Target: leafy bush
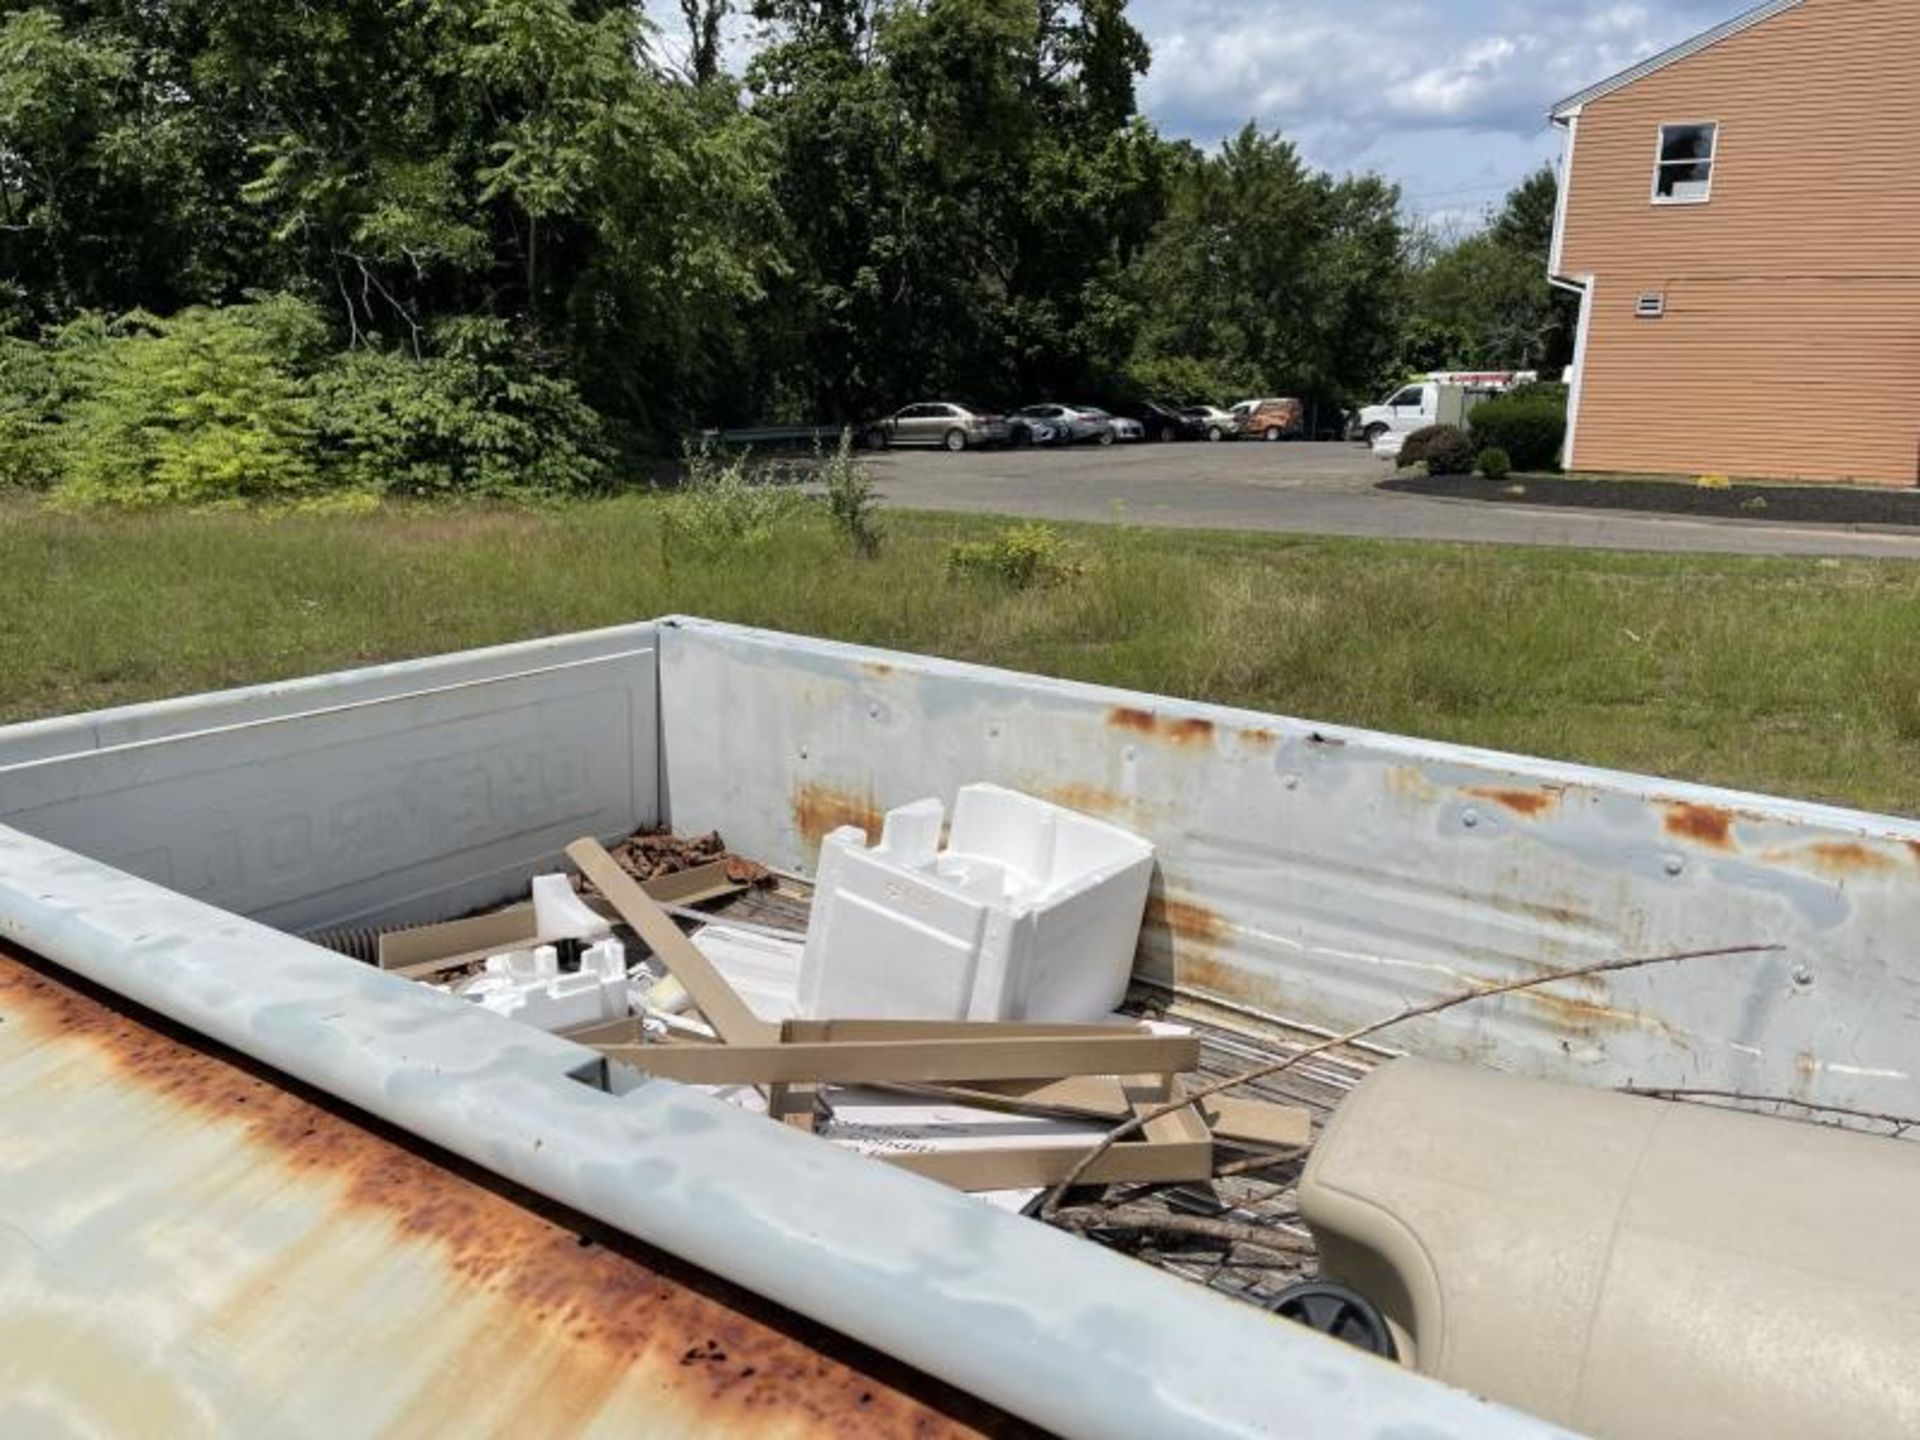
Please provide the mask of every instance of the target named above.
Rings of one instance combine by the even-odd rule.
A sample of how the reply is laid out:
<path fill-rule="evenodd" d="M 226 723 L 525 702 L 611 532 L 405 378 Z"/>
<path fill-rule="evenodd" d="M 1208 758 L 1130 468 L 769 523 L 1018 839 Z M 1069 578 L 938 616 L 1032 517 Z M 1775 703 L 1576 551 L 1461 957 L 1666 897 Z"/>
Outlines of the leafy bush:
<path fill-rule="evenodd" d="M 605 477 L 607 447 L 600 420 L 568 381 L 533 370 L 517 353 L 512 334 L 502 321 L 473 317 L 448 322 L 432 332 L 433 350 L 426 358 L 367 348 L 336 357 L 313 381 L 321 416 L 321 433 L 335 483 L 349 489 L 400 495 L 554 496 L 580 493 L 598 487 Z"/>
<path fill-rule="evenodd" d="M 12 337 L 0 336 L 0 491 L 11 487 L 46 488 L 58 474 L 58 461 L 48 417 L 56 386 L 50 355 L 39 346 Z"/>
<path fill-rule="evenodd" d="M 1480 451 L 1476 464 L 1479 473 L 1491 480 L 1498 481 L 1506 479 L 1512 472 L 1511 458 L 1504 449 L 1494 446 Z"/>
<path fill-rule="evenodd" d="M 1465 433 L 1456 426 L 1436 425 L 1417 430 L 1408 436 L 1398 458 L 1401 469 L 1424 462 L 1431 476 L 1465 475 L 1472 472 L 1475 452 Z"/>
<path fill-rule="evenodd" d="M 1007 528 L 991 541 L 958 542 L 949 547 L 946 564 L 950 577 L 991 579 L 1019 590 L 1060 584 L 1083 573 L 1071 547 L 1049 524 L 1031 523 Z"/>
<path fill-rule="evenodd" d="M 64 502 L 81 506 L 221 505 L 298 499 L 320 490 L 325 483 L 315 447 L 316 408 L 302 371 L 326 339 L 325 326 L 314 308 L 289 296 L 272 296 L 225 308 L 192 307 L 166 319 L 136 311 L 112 323 L 90 316 L 65 327 L 55 339 L 54 365 L 66 395 L 55 434 Z"/>
<path fill-rule="evenodd" d="M 847 542 L 857 556 L 866 559 L 877 558 L 885 535 L 876 518 L 879 506 L 870 472 L 854 455 L 852 431 L 842 431 L 836 451 L 824 461 L 820 477 L 825 486 L 830 520 L 834 528 Z"/>
<path fill-rule="evenodd" d="M 1567 399 L 1564 385 L 1534 385 L 1482 403 L 1471 411 L 1470 423 L 1474 444 L 1482 448 L 1499 448 L 1507 451 L 1515 467 L 1524 471 L 1548 470 L 1557 467 L 1567 432 Z"/>
<path fill-rule="evenodd" d="M 793 473 L 775 466 L 757 476 L 750 471 L 746 453 L 724 458 L 704 444 L 688 454 L 684 477 L 678 487 L 667 493 L 663 503 L 661 542 L 663 562 L 668 563 L 678 550 L 709 558 L 722 554 L 765 550 L 809 505 Z"/>

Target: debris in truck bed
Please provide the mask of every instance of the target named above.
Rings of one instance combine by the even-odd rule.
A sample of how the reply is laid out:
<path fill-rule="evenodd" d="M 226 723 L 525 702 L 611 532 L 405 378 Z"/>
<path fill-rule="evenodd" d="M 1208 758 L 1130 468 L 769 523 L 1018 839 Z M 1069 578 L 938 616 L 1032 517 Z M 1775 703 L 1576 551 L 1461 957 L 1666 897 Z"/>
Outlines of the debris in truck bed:
<path fill-rule="evenodd" d="M 643 882 L 674 874 L 717 861 L 725 861 L 727 878 L 738 885 L 763 886 L 773 883 L 772 873 L 757 862 L 728 852 L 718 831 L 695 837 L 681 837 L 667 830 L 642 830 L 614 846 L 609 851 L 617 864 L 636 880 Z M 594 891 L 591 882 L 582 880 L 582 891 Z"/>

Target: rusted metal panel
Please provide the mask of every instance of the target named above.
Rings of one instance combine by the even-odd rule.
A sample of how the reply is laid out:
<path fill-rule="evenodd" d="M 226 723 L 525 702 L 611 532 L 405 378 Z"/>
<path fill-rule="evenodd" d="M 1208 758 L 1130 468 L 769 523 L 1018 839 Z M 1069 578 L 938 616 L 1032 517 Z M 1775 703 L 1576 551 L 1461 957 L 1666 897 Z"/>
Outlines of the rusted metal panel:
<path fill-rule="evenodd" d="M 621 835 L 659 818 L 655 627 L 641 625 L 0 730 L 0 819 L 177 890 L 293 930 L 440 918 L 523 890 L 527 876 L 580 834 Z"/>
<path fill-rule="evenodd" d="M 58 972 L 0 953 L 0 1434 L 37 1433 L 36 1419 L 60 1418 L 66 1431 L 111 1434 L 587 1434 L 947 1435 L 1024 1433 L 1019 1422 L 629 1240 L 290 1087 L 269 1072 L 182 1036 L 112 998 L 82 992 Z"/>
<path fill-rule="evenodd" d="M 1485 1061 L 1524 1073 L 1603 1084 L 1708 1085 L 1902 1113 L 1920 1106 L 1914 1056 L 1920 1047 L 1920 826 L 1911 822 L 688 620 L 665 624 L 661 645 L 666 783 L 676 825 L 720 828 L 743 850 L 803 871 L 835 825 L 875 827 L 887 807 L 982 780 L 1020 788 L 1138 829 L 1158 846 L 1160 865 L 1137 970 L 1144 978 L 1259 1013 L 1337 1032 L 1460 988 L 1616 957 L 1756 942 L 1784 946 L 1779 955 L 1628 973 L 1466 1007 L 1394 1032 L 1391 1042 L 1428 1055 Z"/>
<path fill-rule="evenodd" d="M 1030 1422 L 1067 1435 L 1534 1435 L 1547 1429 L 1084 1242 L 667 1082 L 639 1078 L 603 1089 L 598 1059 L 576 1043 L 514 1023 L 0 825 L 0 937 L 483 1169 L 660 1249 Z M 99 1067 L 65 1070 L 56 1044 L 39 1044 L 14 1065 L 0 1049 L 0 1167 L 34 1156 L 30 1174 L 0 1188 L 0 1326 L 34 1330 L 42 1371 L 70 1365 L 132 1385 L 179 1378 L 187 1415 L 207 1429 L 339 1429 L 343 1406 L 365 1404 L 390 1428 L 444 1428 L 442 1408 L 504 1376 L 475 1411 L 579 1404 L 592 1430 L 603 1406 L 634 1406 L 667 1364 L 727 1364 L 674 1340 L 646 1364 L 631 1401 L 611 1368 L 559 1354 L 551 1336 L 525 1364 L 582 1365 L 582 1390 L 548 1395 L 541 1371 L 514 1368 L 530 1308 L 566 1322 L 583 1307 L 568 1284 L 534 1284 L 510 1305 L 486 1285 L 515 1283 L 501 1254 L 442 1243 L 471 1229 L 457 1202 L 376 1214 L 352 1200 L 407 1193 L 385 1159 L 340 1173 L 276 1161 L 275 1179 L 255 1189 L 257 1134 L 236 1154 L 231 1130 L 180 1112 L 203 1095 L 163 1066 L 135 1086 Z M 251 1310 L 230 1297 L 274 1292 L 271 1304 L 324 1312 L 333 1341 L 252 1342 Z M 120 1267 L 106 1241 L 135 1218 L 117 1200 L 129 1193 L 156 1218 Z M 286 1405 L 298 1425 L 256 1425 L 251 1398 Z M 279 1391 L 317 1368 L 324 1390 Z M 255 1202 L 236 1214 L 219 1203 L 229 1188 Z M 153 1169 L 153 1189 L 128 1191 L 136 1169 Z M 661 1429 L 700 1430 L 669 1408 Z M 327 1241 L 304 1241 L 324 1208 Z"/>

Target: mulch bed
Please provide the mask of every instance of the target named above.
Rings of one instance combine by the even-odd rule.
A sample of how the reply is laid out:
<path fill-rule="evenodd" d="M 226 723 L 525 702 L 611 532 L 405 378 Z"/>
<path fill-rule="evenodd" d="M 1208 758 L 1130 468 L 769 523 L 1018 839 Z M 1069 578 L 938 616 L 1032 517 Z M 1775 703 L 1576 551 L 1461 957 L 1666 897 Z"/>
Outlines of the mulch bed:
<path fill-rule="evenodd" d="M 1736 485 L 1726 489 L 1707 489 L 1688 482 L 1595 479 L 1555 476 L 1516 476 L 1500 482 L 1480 477 L 1442 477 L 1409 476 L 1385 480 L 1379 488 L 1387 491 L 1506 504 L 1646 512 L 1703 517 L 1845 526 L 1920 527 L 1920 489 L 1896 488 L 1873 490 L 1836 486 Z"/>

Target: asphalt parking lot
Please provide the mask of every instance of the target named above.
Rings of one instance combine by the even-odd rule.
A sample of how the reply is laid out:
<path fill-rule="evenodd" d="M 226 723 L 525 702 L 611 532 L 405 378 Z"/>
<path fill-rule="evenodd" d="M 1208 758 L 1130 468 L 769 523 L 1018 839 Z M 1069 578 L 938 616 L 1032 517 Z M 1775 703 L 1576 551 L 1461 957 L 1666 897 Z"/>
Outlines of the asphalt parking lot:
<path fill-rule="evenodd" d="M 1358 443 L 1195 443 L 954 453 L 896 449 L 869 457 L 885 503 L 917 510 L 984 512 L 1060 520 L 1394 539 L 1529 544 L 1581 548 L 1729 554 L 1920 558 L 1920 537 L 1780 523 L 1538 508 L 1384 492 L 1376 487 L 1393 472 Z"/>

